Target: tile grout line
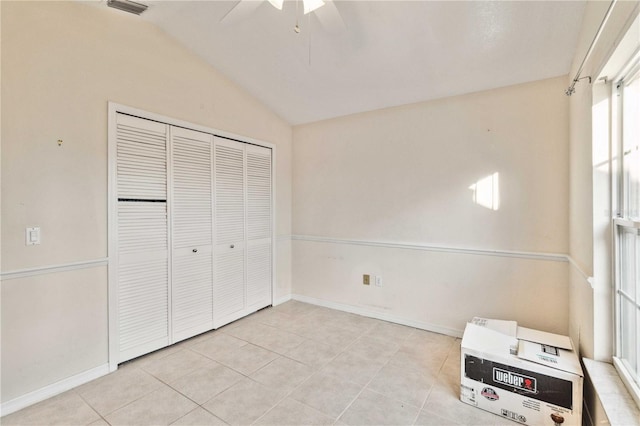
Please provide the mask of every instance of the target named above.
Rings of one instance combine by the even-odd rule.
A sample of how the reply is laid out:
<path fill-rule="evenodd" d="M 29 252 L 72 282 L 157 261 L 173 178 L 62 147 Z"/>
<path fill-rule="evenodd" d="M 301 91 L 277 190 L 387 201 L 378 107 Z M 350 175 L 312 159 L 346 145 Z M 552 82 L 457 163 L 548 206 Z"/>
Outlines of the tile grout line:
<path fill-rule="evenodd" d="M 284 393 L 282 398 L 279 399 L 275 404 L 259 417 L 250 424 L 254 424 L 270 412 L 279 404 L 287 398 L 297 389 L 313 377 L 317 372 L 317 371 L 313 373 L 297 386 L 293 387 L 290 391 Z M 319 412 L 319 411 L 314 408 L 307 405 L 301 402 L 296 400 L 298 402 L 302 404 Z M 256 383 L 260 383 L 257 380 Z M 249 378 L 252 380 L 254 379 Z"/>
<path fill-rule="evenodd" d="M 233 371 L 243 376 L 243 378 L 237 381 L 228 387 L 214 395 L 201 404 L 191 398 L 169 384 L 163 381 L 163 383 L 186 398 L 198 405 L 198 406 L 181 417 L 182 418 L 192 411 L 198 408 L 201 408 L 227 424 L 227 422 L 219 417 L 214 413 L 208 410 L 204 405 L 211 401 L 223 393 L 230 389 L 245 378 L 259 385 L 264 386 L 264 385 L 258 382 L 249 376 L 239 371 L 216 360 L 213 360 L 221 366 L 228 368 Z M 252 374 L 256 372 L 270 364 L 278 358 L 275 359 L 254 371 Z M 188 373 L 180 377 L 183 377 L 191 373 Z M 250 341 L 246 343 L 251 344 Z M 173 423 L 178 420 L 177 418 Z M 247 346 L 244 345 L 240 347 Z M 192 371 L 196 371 L 197 369 Z"/>
<path fill-rule="evenodd" d="M 105 414 L 104 416 L 97 411 L 79 392 L 74 389 L 75 393 L 84 401 L 89 405 L 91 409 L 95 411 L 106 423 L 110 424 L 106 419 L 106 417 L 146 397 L 152 393 L 160 389 L 162 384 L 166 384 L 154 375 L 139 367 L 135 367 L 131 366 L 152 377 L 160 383 L 157 387 L 149 391 L 127 403 Z"/>
<path fill-rule="evenodd" d="M 387 396 L 368 388 L 369 384 L 373 381 L 380 371 L 390 363 L 392 357 L 400 350 L 401 345 L 388 360 L 383 364 L 380 367 L 367 383 L 362 387 L 360 391 L 355 397 L 340 414 L 337 418 L 336 422 L 343 416 L 364 391 L 365 389 L 383 396 L 383 397 L 387 397 Z M 402 340 L 406 340 L 408 338 Z"/>
<path fill-rule="evenodd" d="M 261 370 L 274 362 L 280 358 L 285 358 L 300 363 L 299 361 L 289 358 L 285 354 L 281 354 L 268 348 L 266 348 L 255 343 L 237 336 L 227 332 L 225 334 L 243 341 L 247 343 L 261 348 L 273 353 L 278 356 L 272 360 L 251 373 L 251 375 Z M 273 410 L 276 406 L 293 393 L 294 390 L 296 389 L 312 377 L 315 374 L 311 374 L 308 378 L 297 386 L 293 388 L 289 391 L 284 393 L 283 395 L 275 404 L 259 417 L 252 422 L 252 424 L 256 422 L 263 417 Z M 312 339 L 307 338 L 307 337 L 285 331 L 276 326 L 272 326 L 268 324 L 265 324 L 258 319 L 255 319 L 259 324 L 267 326 L 275 330 L 300 337 L 303 339 L 299 344 L 292 348 L 286 351 L 288 352 L 300 346 L 306 341 L 312 341 Z M 266 387 L 267 386 L 259 382 L 253 378 L 219 361 L 215 360 L 226 367 L 238 372 L 248 379 L 259 385 Z M 203 405 L 215 398 L 216 396 L 221 394 L 221 392 L 214 396 L 200 406 L 208 412 L 210 412 Z M 212 412 L 211 414 L 215 416 Z M 307 365 L 302 363 L 300 364 Z M 243 345 L 243 347 L 247 345 Z M 315 411 L 319 411 L 314 409 Z M 229 330 L 232 331 L 233 329 Z"/>
<path fill-rule="evenodd" d="M 173 386 L 163 379 L 148 371 L 143 367 L 136 367 L 132 365 L 132 367 L 142 371 L 157 380 L 163 385 L 177 393 L 197 405 L 196 407 L 174 420 L 171 424 L 172 424 L 198 408 L 202 408 L 209 412 L 203 405 L 220 394 L 228 389 L 227 388 L 213 396 L 202 404 L 199 403 Z M 167 355 L 158 359 L 158 361 L 183 351 L 189 351 L 202 356 L 215 363 L 226 368 L 230 368 L 222 363 L 203 354 L 202 354 L 196 350 L 192 350 L 191 347 L 187 346 L 180 350 Z M 154 389 L 142 396 L 109 413 L 109 415 L 140 400 L 154 392 L 160 390 L 161 386 L 158 386 L 158 389 Z M 204 367 L 195 368 L 176 378 L 176 380 L 186 376 Z M 243 373 L 237 372 L 245 377 Z M 218 418 L 214 413 L 210 413 Z M 109 422 L 103 418 L 107 423 Z M 205 341 L 210 339 L 205 339 Z"/>
<path fill-rule="evenodd" d="M 454 339 L 448 351 L 444 361 L 442 365 L 438 371 L 438 376 L 437 374 L 436 380 L 438 380 L 443 373 L 444 367 L 451 354 L 451 353 L 455 348 L 457 345 L 457 340 L 459 339 Z M 421 409 L 420 412 L 422 412 L 433 391 L 433 385 L 424 401 Z M 414 421 L 414 425 L 416 424 L 415 423 L 419 417 L 419 414 Z"/>
<path fill-rule="evenodd" d="M 367 386 L 384 366 L 386 365 L 386 363 L 382 365 L 372 376 L 367 383 L 362 386 L 360 390 L 355 396 L 336 418 L 334 421 L 334 424 L 339 421 L 344 414 L 352 405 L 358 398 L 362 393 Z M 356 339 L 344 348 L 334 359 L 338 357 L 341 354 L 346 353 L 348 349 L 354 345 L 356 341 L 363 337 L 368 332 L 376 326 L 372 326 L 372 327 L 364 332 Z M 344 379 L 349 382 L 354 383 L 350 380 Z"/>
<path fill-rule="evenodd" d="M 220 330 L 225 333 L 225 334 L 243 341 L 247 343 L 264 349 L 279 356 L 250 374 L 253 374 L 269 365 L 281 357 L 306 365 L 300 361 L 287 357 L 286 354 L 282 354 L 271 349 L 261 346 L 254 342 L 249 341 L 231 333 Z M 293 392 L 305 383 L 312 377 L 321 371 L 317 370 L 301 383 L 287 392 L 268 410 L 255 420 L 253 423 L 257 422 L 258 420 L 266 415 L 285 399 L 290 396 Z M 259 319 L 255 319 L 255 321 L 262 325 L 272 328 L 277 331 L 297 336 L 303 339 L 299 344 L 292 348 L 287 350 L 286 352 L 293 350 L 301 345 L 306 341 L 310 341 L 317 342 L 317 341 L 302 335 L 283 330 L 277 326 L 273 326 L 260 321 Z M 246 378 L 260 385 L 265 386 L 251 377 L 217 360 L 207 357 L 241 374 Z M 296 400 L 295 401 L 308 407 L 321 414 L 326 415 L 318 410 Z M 216 395 L 200 406 L 208 412 L 209 412 L 203 405 L 213 399 L 222 392 L 221 392 Z M 332 358 L 333 361 L 342 351 Z M 236 328 L 241 327 L 241 326 L 228 330 L 232 332 Z M 205 356 L 207 355 L 203 354 L 201 355 Z M 312 366 L 307 365 L 312 368 Z M 196 350 L 196 352 L 200 353 Z"/>
<path fill-rule="evenodd" d="M 103 416 L 85 399 L 81 394 L 76 391 L 76 388 L 71 389 L 87 406 L 99 416 L 99 419 L 96 419 L 86 424 L 89 425 L 100 419 L 104 420 L 107 424 L 109 424 Z"/>
<path fill-rule="evenodd" d="M 297 386 L 291 389 L 288 393 L 266 412 L 251 424 L 254 424 L 270 412 L 281 402 L 286 398 L 290 397 L 293 392 L 298 389 L 314 377 L 320 374 L 325 374 L 327 373 L 322 373 L 322 369 L 331 362 L 337 358 L 340 354 L 345 353 L 347 349 L 363 336 L 369 329 L 365 330 L 367 331 L 362 331 L 360 335 L 352 342 L 347 345 L 343 350 L 339 352 L 334 356 L 327 362 L 317 370 L 313 372 L 313 373 Z M 346 409 L 355 401 L 366 385 L 365 384 L 360 391 L 342 412 L 334 419 L 333 424 L 337 422 Z M 295 401 L 327 417 L 331 418 L 328 414 L 321 411 L 303 402 L 293 399 Z M 304 336 L 300 336 L 305 338 L 307 342 L 308 341 L 318 342 L 318 341 Z M 352 383 L 356 384 L 357 383 L 346 380 Z M 294 360 L 292 360 L 298 362 L 300 361 Z M 285 357 L 287 355 L 282 355 Z M 312 366 L 308 366 L 312 368 Z M 356 385 L 360 386 L 360 384 Z"/>

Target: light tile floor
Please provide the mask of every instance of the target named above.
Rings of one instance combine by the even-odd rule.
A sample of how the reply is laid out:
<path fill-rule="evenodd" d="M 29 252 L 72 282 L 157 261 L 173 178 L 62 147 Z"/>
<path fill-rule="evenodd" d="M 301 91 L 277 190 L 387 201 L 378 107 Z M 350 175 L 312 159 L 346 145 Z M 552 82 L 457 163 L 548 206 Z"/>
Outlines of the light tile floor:
<path fill-rule="evenodd" d="M 196 337 L 121 365 L 115 372 L 50 399 L 4 417 L 0 421 L 4 425 L 249 425 L 513 425 L 509 421 L 459 402 L 460 341 L 451 337 L 295 301 L 291 301 L 273 308 L 268 308 L 217 330 Z"/>

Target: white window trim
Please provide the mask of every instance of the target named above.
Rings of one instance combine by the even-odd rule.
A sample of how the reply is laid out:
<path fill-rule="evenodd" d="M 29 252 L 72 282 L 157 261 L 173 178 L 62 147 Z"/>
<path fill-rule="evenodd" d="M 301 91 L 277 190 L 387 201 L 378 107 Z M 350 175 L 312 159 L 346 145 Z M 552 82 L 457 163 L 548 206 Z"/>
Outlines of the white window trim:
<path fill-rule="evenodd" d="M 634 229 L 640 231 L 640 221 L 622 216 L 626 207 L 624 197 L 624 179 L 622 135 L 622 106 L 623 100 L 619 93 L 618 87 L 626 77 L 637 73 L 640 66 L 640 50 L 636 50 L 621 68 L 611 86 L 611 102 L 610 129 L 616 127 L 616 131 L 611 131 L 611 154 L 618 158 L 616 170 L 612 170 L 611 191 L 613 198 L 611 202 L 613 216 L 612 220 L 613 246 L 613 300 L 614 304 L 613 311 L 615 328 L 614 329 L 614 353 L 612 358 L 613 364 L 621 380 L 626 387 L 636 404 L 640 407 L 640 386 L 623 362 L 618 356 L 622 350 L 620 338 L 622 332 L 619 313 L 621 308 L 620 303 L 621 292 L 620 285 L 621 273 L 619 259 L 619 236 L 623 229 Z M 634 303 L 638 306 L 638 297 L 636 296 Z M 612 114 L 615 107 L 617 115 Z M 614 133 L 618 137 L 614 141 Z M 640 354 L 636 353 L 636 358 L 640 357 Z M 640 365 L 636 366 L 640 372 Z"/>

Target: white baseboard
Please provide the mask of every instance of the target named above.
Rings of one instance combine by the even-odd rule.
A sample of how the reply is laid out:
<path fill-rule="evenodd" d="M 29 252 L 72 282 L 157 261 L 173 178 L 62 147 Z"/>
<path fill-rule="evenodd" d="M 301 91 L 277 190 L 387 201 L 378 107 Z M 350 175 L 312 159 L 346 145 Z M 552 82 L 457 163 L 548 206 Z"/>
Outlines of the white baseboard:
<path fill-rule="evenodd" d="M 4 416 L 64 392 L 105 375 L 109 373 L 109 364 L 105 364 L 100 366 L 75 375 L 57 382 L 8 401 L 1 404 L 0 411 L 0 416 Z"/>
<path fill-rule="evenodd" d="M 455 329 L 400 317 L 356 306 L 338 303 L 297 294 L 292 294 L 291 298 L 298 301 L 351 313 L 382 320 L 399 324 L 454 337 L 461 338 L 464 330 Z"/>
<path fill-rule="evenodd" d="M 276 306 L 284 303 L 292 299 L 292 295 L 291 294 L 287 294 L 276 299 L 274 297 L 273 303 L 274 308 Z"/>

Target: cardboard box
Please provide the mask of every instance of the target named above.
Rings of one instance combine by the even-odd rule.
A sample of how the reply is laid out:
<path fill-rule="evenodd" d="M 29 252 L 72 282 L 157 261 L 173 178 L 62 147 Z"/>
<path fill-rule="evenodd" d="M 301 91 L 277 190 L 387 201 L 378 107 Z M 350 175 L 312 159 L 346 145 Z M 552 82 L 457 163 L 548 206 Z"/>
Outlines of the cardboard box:
<path fill-rule="evenodd" d="M 523 424 L 557 426 L 575 425 L 582 425 L 582 401 L 583 373 L 577 356 L 568 337 L 520 327 L 515 322 L 479 318 L 475 318 L 466 327 L 461 346 L 461 401 L 487 411 Z"/>

